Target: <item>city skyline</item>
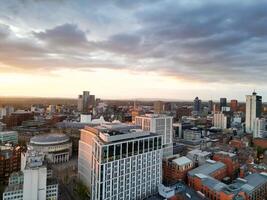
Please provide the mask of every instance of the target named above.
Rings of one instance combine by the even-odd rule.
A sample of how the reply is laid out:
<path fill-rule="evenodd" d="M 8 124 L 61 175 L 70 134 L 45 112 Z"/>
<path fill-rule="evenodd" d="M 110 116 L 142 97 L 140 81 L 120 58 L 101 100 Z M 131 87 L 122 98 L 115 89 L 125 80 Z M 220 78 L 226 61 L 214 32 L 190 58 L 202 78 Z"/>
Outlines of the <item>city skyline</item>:
<path fill-rule="evenodd" d="M 245 95 L 251 94 L 254 89 L 263 97 L 263 102 L 267 95 L 266 76 L 267 30 L 265 24 L 267 16 L 265 9 L 267 5 L 266 1 L 261 0 L 256 2 L 251 0 L 239 1 L 184 1 L 177 2 L 172 0 L 160 1 L 85 1 L 71 1 L 65 0 L 51 1 L 23 0 L 0 2 L 0 78 L 0 86 L 1 96 L 65 97 L 70 98 L 76 98 L 80 91 L 88 89 L 101 98 L 112 99 L 160 98 L 167 99 L 193 100 L 197 95 L 203 100 L 218 100 L 221 96 L 245 102 Z"/>

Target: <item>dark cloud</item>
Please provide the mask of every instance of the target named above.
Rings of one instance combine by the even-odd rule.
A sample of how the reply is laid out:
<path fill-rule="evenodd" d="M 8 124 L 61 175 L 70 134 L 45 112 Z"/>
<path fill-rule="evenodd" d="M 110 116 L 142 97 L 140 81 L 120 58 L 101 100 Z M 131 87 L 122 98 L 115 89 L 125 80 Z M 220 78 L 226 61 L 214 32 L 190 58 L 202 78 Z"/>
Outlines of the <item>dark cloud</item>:
<path fill-rule="evenodd" d="M 34 35 L 39 39 L 48 43 L 49 44 L 54 45 L 58 45 L 67 47 L 70 46 L 72 47 L 85 45 L 88 42 L 86 36 L 85 32 L 79 29 L 77 25 L 73 24 L 67 24 L 69 23 L 61 25 L 55 27 L 51 29 L 48 29 L 42 32 L 35 32 Z"/>

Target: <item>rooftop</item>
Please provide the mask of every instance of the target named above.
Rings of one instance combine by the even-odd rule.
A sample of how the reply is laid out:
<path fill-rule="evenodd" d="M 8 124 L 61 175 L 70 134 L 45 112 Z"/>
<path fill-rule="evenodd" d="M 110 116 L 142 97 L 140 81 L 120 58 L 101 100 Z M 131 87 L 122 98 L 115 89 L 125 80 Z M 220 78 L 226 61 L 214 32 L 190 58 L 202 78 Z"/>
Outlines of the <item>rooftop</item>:
<path fill-rule="evenodd" d="M 242 190 L 248 193 L 251 193 L 254 189 L 263 184 L 266 184 L 267 182 L 267 173 L 263 173 L 257 174 L 259 173 L 254 173 L 249 175 L 244 178 L 246 180 L 245 184 L 241 187 Z"/>
<path fill-rule="evenodd" d="M 69 137 L 67 135 L 63 134 L 45 134 L 43 135 L 38 135 L 31 138 L 30 143 L 30 144 L 39 145 L 47 145 L 58 144 L 63 143 L 69 141 Z"/>
<path fill-rule="evenodd" d="M 188 158 L 184 156 L 177 158 L 173 160 L 174 164 L 175 162 L 176 164 L 182 166 L 180 165 L 184 165 L 192 163 L 192 161 Z"/>
<path fill-rule="evenodd" d="M 221 162 L 217 162 L 211 163 L 213 162 L 209 162 L 205 163 L 205 164 L 198 167 L 188 172 L 188 175 L 191 176 L 196 176 L 197 174 L 210 175 L 214 173 L 216 171 L 226 166 L 225 165 L 225 164 Z"/>
<path fill-rule="evenodd" d="M 144 114 L 146 115 L 136 116 L 138 117 L 153 118 L 172 118 L 172 117 L 167 115 L 161 114 Z"/>
<path fill-rule="evenodd" d="M 236 154 L 228 152 L 222 151 L 218 151 L 220 152 L 216 152 L 217 154 L 226 155 L 230 157 L 235 157 L 236 155 Z"/>
<path fill-rule="evenodd" d="M 124 140 L 127 140 L 136 138 L 147 137 L 154 134 L 147 131 L 143 131 L 140 127 L 136 125 L 132 125 L 124 123 L 105 123 L 98 126 L 92 127 L 85 127 L 85 130 L 90 131 L 98 135 L 102 142 L 106 143 Z"/>

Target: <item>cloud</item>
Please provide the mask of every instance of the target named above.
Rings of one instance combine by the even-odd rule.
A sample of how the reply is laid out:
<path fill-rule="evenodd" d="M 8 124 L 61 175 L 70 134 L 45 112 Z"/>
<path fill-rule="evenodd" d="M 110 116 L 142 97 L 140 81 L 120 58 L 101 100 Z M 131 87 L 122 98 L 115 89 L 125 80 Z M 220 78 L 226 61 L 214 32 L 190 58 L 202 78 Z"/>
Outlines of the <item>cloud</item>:
<path fill-rule="evenodd" d="M 61 25 L 54 27 L 54 28 L 39 32 L 33 32 L 34 36 L 43 41 L 53 46 L 56 45 L 67 47 L 73 47 L 86 45 L 88 41 L 87 40 L 85 32 L 79 29 L 77 25 L 73 24 L 66 23 L 66 24 Z"/>
<path fill-rule="evenodd" d="M 145 1 L 90 1 L 86 3 L 81 1 L 59 1 L 61 12 L 57 12 L 54 17 L 48 15 L 48 10 L 55 10 L 56 3 L 40 1 L 24 1 L 23 8 L 31 8 L 32 12 L 22 13 L 16 3 L 13 7 L 18 11 L 7 13 L 3 10 L 5 16 L 10 16 L 8 23 L 17 22 L 8 26 L 0 26 L 0 47 L 7 50 L 0 53 L 0 62 L 24 69 L 33 69 L 43 68 L 51 70 L 55 67 L 85 69 L 100 68 L 123 69 L 134 71 L 154 71 L 161 74 L 175 77 L 208 82 L 236 82 L 249 83 L 264 82 L 267 74 L 266 68 L 267 54 L 267 2 L 262 0 L 256 1 L 245 0 L 241 3 L 237 1 L 213 1 L 209 0 L 205 1 L 194 0 L 190 2 L 186 0 L 176 1 L 172 0 L 156 1 L 149 0 Z M 34 27 L 25 32 L 22 38 L 17 34 L 26 27 Z M 48 16 L 47 21 L 41 16 Z"/>

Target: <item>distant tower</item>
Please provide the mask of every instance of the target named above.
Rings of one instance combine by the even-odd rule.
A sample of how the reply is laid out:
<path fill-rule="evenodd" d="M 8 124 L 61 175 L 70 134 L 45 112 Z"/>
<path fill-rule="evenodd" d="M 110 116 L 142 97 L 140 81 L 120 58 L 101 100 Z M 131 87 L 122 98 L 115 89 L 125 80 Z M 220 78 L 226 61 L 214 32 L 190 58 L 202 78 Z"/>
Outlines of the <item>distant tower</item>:
<path fill-rule="evenodd" d="M 88 91 L 83 91 L 83 107 L 82 111 L 83 113 L 87 113 L 89 108 L 90 96 L 90 92 Z"/>
<path fill-rule="evenodd" d="M 213 102 L 214 101 L 210 100 L 208 102 L 208 108 L 209 112 L 212 112 L 213 110 Z"/>
<path fill-rule="evenodd" d="M 257 95 L 257 94 L 255 91 L 251 94 L 253 95 L 247 95 L 246 98 L 246 132 L 251 133 L 252 133 L 254 129 L 254 125 L 256 118 L 257 118 L 261 117 L 262 105 L 262 97 Z"/>
<path fill-rule="evenodd" d="M 201 110 L 201 101 L 197 96 L 194 100 L 194 107 L 193 111 L 194 111 L 199 113 Z"/>
<path fill-rule="evenodd" d="M 222 111 L 222 107 L 226 107 L 227 105 L 227 98 L 220 98 L 220 111 Z"/>

